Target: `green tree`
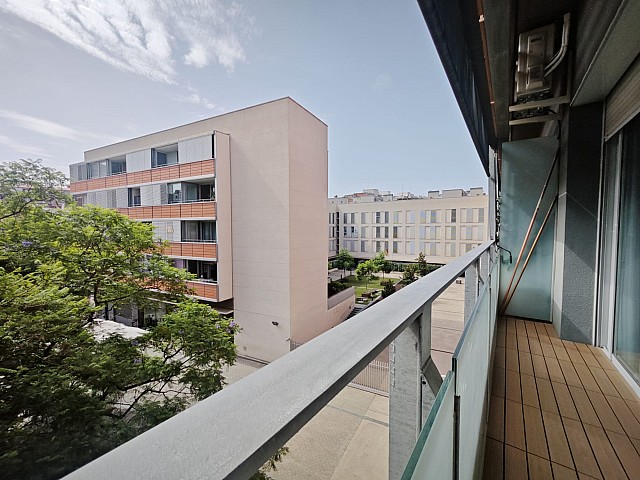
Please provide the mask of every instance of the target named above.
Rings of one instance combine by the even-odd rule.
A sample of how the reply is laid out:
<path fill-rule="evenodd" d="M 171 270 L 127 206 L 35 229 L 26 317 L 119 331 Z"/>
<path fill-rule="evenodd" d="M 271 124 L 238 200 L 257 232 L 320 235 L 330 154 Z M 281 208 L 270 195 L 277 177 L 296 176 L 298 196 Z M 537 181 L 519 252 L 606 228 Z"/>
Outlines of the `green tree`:
<path fill-rule="evenodd" d="M 38 204 L 55 204 L 60 205 L 70 201 L 71 197 L 63 193 L 63 189 L 66 184 L 66 178 L 61 172 L 42 166 L 42 160 L 22 159 L 16 162 L 8 162 L 0 164 L 0 200 L 0 221 L 19 214 Z"/>
<path fill-rule="evenodd" d="M 58 174 L 36 163 L 39 174 L 16 176 L 26 168 L 24 162 L 1 165 L 0 232 L 0 472 L 9 478 L 55 479 L 166 419 L 195 402 L 223 388 L 223 366 L 235 362 L 236 351 L 233 339 L 239 328 L 231 319 L 221 318 L 215 310 L 187 298 L 184 280 L 191 276 L 173 265 L 162 253 L 162 246 L 154 239 L 152 227 L 131 220 L 115 212 L 95 207 L 72 207 L 54 211 L 43 209 L 42 202 L 50 203 L 59 193 L 48 179 Z M 133 303 L 143 307 L 156 305 L 170 299 L 175 306 L 155 329 L 133 340 L 115 334 L 99 339 L 93 332 L 98 317 L 106 308 Z M 50 192 L 35 199 L 35 192 Z M 4 188 L 12 182 L 21 188 Z"/>
<path fill-rule="evenodd" d="M 346 275 L 346 270 L 351 270 L 355 264 L 355 260 L 348 250 L 344 248 L 339 250 L 336 259 L 336 263 L 337 267 L 343 269 L 343 274 Z"/>
<path fill-rule="evenodd" d="M 422 276 L 426 276 L 429 272 L 429 266 L 427 263 L 426 258 L 423 252 L 420 252 L 417 258 L 415 259 L 417 263 L 416 266 L 416 270 L 418 275 L 422 277 Z"/>
<path fill-rule="evenodd" d="M 372 260 L 374 268 L 373 274 L 378 272 L 383 271 L 383 279 L 384 277 L 384 268 L 386 260 L 384 251 L 379 251 L 376 255 Z"/>
<path fill-rule="evenodd" d="M 409 284 L 413 282 L 417 279 L 417 268 L 416 264 L 407 264 L 404 270 L 403 275 L 403 281 L 405 284 Z"/>
<path fill-rule="evenodd" d="M 385 298 L 389 296 L 394 293 L 395 293 L 395 285 L 393 280 L 389 279 L 380 282 L 380 283 L 383 288 L 382 293 L 382 297 Z"/>
<path fill-rule="evenodd" d="M 365 291 L 369 290 L 368 289 L 368 282 L 371 278 L 374 272 L 376 267 L 374 261 L 372 259 L 359 263 L 356 269 L 356 276 L 358 280 L 365 280 Z"/>

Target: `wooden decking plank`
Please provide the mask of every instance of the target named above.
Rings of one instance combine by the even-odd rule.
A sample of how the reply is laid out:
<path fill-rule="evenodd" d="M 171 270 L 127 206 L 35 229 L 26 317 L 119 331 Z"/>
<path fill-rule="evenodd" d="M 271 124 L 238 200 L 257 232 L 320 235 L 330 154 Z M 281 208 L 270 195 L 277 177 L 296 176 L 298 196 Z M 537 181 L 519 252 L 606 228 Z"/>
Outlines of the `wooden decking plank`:
<path fill-rule="evenodd" d="M 559 344 L 556 344 L 552 343 L 553 348 L 555 353 L 558 360 L 569 361 L 570 361 L 570 358 L 566 350 L 560 341 Z"/>
<path fill-rule="evenodd" d="M 492 396 L 493 395 L 504 397 L 505 395 L 505 369 L 497 367 L 494 367 L 491 389 Z"/>
<path fill-rule="evenodd" d="M 490 438 L 502 442 L 504 441 L 504 398 L 502 397 L 492 395 L 490 399 L 489 410 L 489 415 L 486 435 Z"/>
<path fill-rule="evenodd" d="M 513 447 L 509 445 L 505 445 L 505 453 L 504 451 L 505 459 L 504 476 L 505 480 L 520 480 L 528 478 L 526 453 L 522 450 Z"/>
<path fill-rule="evenodd" d="M 614 432 L 624 434 L 625 432 L 612 409 L 611 408 L 604 395 L 600 392 L 586 391 L 590 401 L 603 427 L 607 430 L 614 431 Z"/>
<path fill-rule="evenodd" d="M 566 346 L 568 345 L 564 342 L 563 341 L 566 351 L 570 358 L 572 363 L 575 365 L 586 365 L 585 361 L 580 353 L 574 345 L 573 348 Z"/>
<path fill-rule="evenodd" d="M 579 480 L 596 480 L 594 477 L 578 472 L 578 476 Z"/>
<path fill-rule="evenodd" d="M 526 448 L 528 452 L 548 460 L 549 456 L 545 433 L 540 409 L 527 405 L 523 405 L 525 429 Z"/>
<path fill-rule="evenodd" d="M 554 357 L 553 358 L 549 357 L 545 357 L 544 356 L 549 376 L 549 380 L 561 383 L 566 383 L 564 376 L 559 364 L 558 360 Z"/>
<path fill-rule="evenodd" d="M 503 479 L 503 462 L 504 444 L 491 438 L 487 438 L 485 446 L 485 454 L 483 478 L 488 479 Z"/>
<path fill-rule="evenodd" d="M 530 453 L 527 454 L 529 473 L 529 480 L 553 480 L 553 476 L 549 460 L 544 459 Z"/>
<path fill-rule="evenodd" d="M 603 368 L 590 367 L 590 370 L 598 385 L 601 391 L 606 395 L 616 396 L 620 396 L 618 391 Z"/>
<path fill-rule="evenodd" d="M 504 347 L 496 346 L 494 357 L 494 365 L 501 368 L 505 368 L 505 349 Z"/>
<path fill-rule="evenodd" d="M 552 338 L 558 338 L 558 335 L 555 329 L 552 324 L 548 323 L 545 324 L 545 328 L 549 337 Z"/>
<path fill-rule="evenodd" d="M 606 370 L 616 370 L 615 366 L 612 363 L 603 349 L 599 347 L 591 346 L 590 345 L 590 349 L 600 364 L 601 367 Z"/>
<path fill-rule="evenodd" d="M 552 387 L 551 383 L 548 379 L 536 378 L 536 382 L 538 389 L 538 393 L 541 409 L 541 410 L 549 412 L 556 414 L 559 414 L 555 397 Z"/>
<path fill-rule="evenodd" d="M 516 335 L 516 322 L 514 318 L 512 317 L 506 317 L 506 331 L 507 335 Z"/>
<path fill-rule="evenodd" d="M 555 382 L 551 382 L 560 413 L 561 416 L 579 421 L 579 417 L 577 411 L 574 406 L 572 398 L 566 384 Z"/>
<path fill-rule="evenodd" d="M 531 354 L 542 355 L 543 355 L 543 353 L 540 341 L 538 338 L 529 338 L 529 342 L 530 352 Z"/>
<path fill-rule="evenodd" d="M 594 478 L 603 479 L 596 460 L 582 425 L 579 421 L 568 418 L 562 418 L 563 422 L 574 461 L 578 472 L 584 473 Z"/>
<path fill-rule="evenodd" d="M 506 399 L 505 432 L 505 444 L 524 450 L 526 447 L 525 441 L 524 422 L 522 408 L 522 404 Z"/>
<path fill-rule="evenodd" d="M 548 444 L 551 461 L 572 469 L 575 468 L 571 453 L 561 418 L 560 416 L 549 412 L 543 411 L 542 413 L 545 430 L 546 439 Z"/>
<path fill-rule="evenodd" d="M 563 344 L 567 350 L 577 350 L 577 348 L 573 341 L 566 340 L 561 340 Z"/>
<path fill-rule="evenodd" d="M 581 353 L 582 357 L 586 364 L 590 367 L 594 367 L 601 368 L 600 364 L 594 355 L 586 344 L 576 344 L 580 353 Z"/>
<path fill-rule="evenodd" d="M 537 355 L 532 355 L 532 360 L 534 368 L 534 372 L 535 376 L 540 378 L 549 379 L 549 376 L 547 370 L 545 361 L 543 356 Z"/>
<path fill-rule="evenodd" d="M 630 440 L 636 449 L 636 450 L 640 455 L 640 439 L 636 439 L 628 437 L 630 438 Z"/>
<path fill-rule="evenodd" d="M 520 381 L 520 377 L 519 373 L 512 370 L 506 370 L 506 398 L 515 402 L 522 403 L 521 388 Z"/>
<path fill-rule="evenodd" d="M 574 361 L 574 366 L 577 373 L 585 389 L 590 390 L 597 391 L 601 391 L 589 368 L 586 364 L 576 364 Z"/>
<path fill-rule="evenodd" d="M 640 474 L 640 456 L 634 446 L 626 435 L 604 430 L 609 439 L 613 448 L 629 478 L 637 478 Z"/>
<path fill-rule="evenodd" d="M 535 326 L 536 322 L 532 322 L 526 321 L 525 324 L 526 329 L 526 333 L 529 338 L 538 338 L 538 335 Z"/>
<path fill-rule="evenodd" d="M 517 338 L 517 348 L 519 351 L 530 352 L 529 343 L 529 338 L 525 335 L 518 335 Z"/>
<path fill-rule="evenodd" d="M 582 422 L 596 426 L 601 428 L 601 424 L 595 410 L 594 409 L 586 392 L 583 388 L 568 386 L 569 389 L 580 418 Z"/>
<path fill-rule="evenodd" d="M 520 373 L 529 375 L 533 376 L 534 374 L 533 365 L 530 352 L 525 352 L 522 351 L 518 352 Z"/>
<path fill-rule="evenodd" d="M 617 457 L 615 452 L 606 434 L 603 429 L 589 424 L 583 424 L 584 428 L 599 466 L 604 478 L 609 479 L 622 479 L 626 478 L 625 471 Z"/>
<path fill-rule="evenodd" d="M 516 349 L 506 348 L 505 351 L 505 369 L 512 370 L 518 372 L 519 368 L 518 352 Z"/>
<path fill-rule="evenodd" d="M 625 400 L 625 402 L 632 412 L 638 421 L 640 422 L 640 402 Z"/>
<path fill-rule="evenodd" d="M 521 373 L 520 377 L 522 394 L 522 403 L 536 408 L 540 408 L 540 404 L 539 400 L 538 391 L 535 378 L 531 375 L 523 374 Z"/>
<path fill-rule="evenodd" d="M 576 471 L 570 468 L 552 462 L 552 469 L 554 476 L 555 480 L 576 480 L 578 479 Z"/>
<path fill-rule="evenodd" d="M 505 347 L 517 350 L 518 346 L 517 345 L 517 338 L 515 334 L 506 333 L 506 342 Z"/>
<path fill-rule="evenodd" d="M 618 391 L 620 396 L 626 400 L 634 401 L 638 401 L 640 400 L 633 390 L 631 388 L 626 381 L 618 371 L 610 370 L 605 370 L 606 373 Z"/>
<path fill-rule="evenodd" d="M 583 386 L 579 376 L 578 375 L 572 362 L 568 361 L 563 361 L 561 360 L 558 362 L 563 373 L 565 380 L 566 384 L 575 386 L 579 387 Z"/>
<path fill-rule="evenodd" d="M 534 322 L 535 327 L 539 337 L 543 337 L 544 336 L 548 337 L 548 334 L 544 324 L 539 322 Z"/>
<path fill-rule="evenodd" d="M 526 327 L 525 321 L 521 319 L 516 319 L 516 335 L 521 336 L 527 336 Z"/>
<path fill-rule="evenodd" d="M 609 396 L 605 396 L 608 402 L 623 428 L 629 437 L 640 439 L 640 424 L 625 401 L 625 400 L 617 397 Z"/>
<path fill-rule="evenodd" d="M 556 354 L 555 351 L 551 342 L 547 343 L 545 342 L 541 342 L 541 347 L 543 351 L 543 356 L 548 357 L 556 358 Z"/>

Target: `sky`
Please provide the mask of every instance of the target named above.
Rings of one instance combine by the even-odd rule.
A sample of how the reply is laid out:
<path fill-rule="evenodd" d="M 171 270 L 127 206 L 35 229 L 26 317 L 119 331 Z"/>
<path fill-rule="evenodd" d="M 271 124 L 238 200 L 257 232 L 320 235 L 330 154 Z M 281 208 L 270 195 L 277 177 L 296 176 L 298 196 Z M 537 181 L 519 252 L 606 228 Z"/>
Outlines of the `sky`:
<path fill-rule="evenodd" d="M 82 162 L 84 151 L 289 95 L 329 126 L 329 195 L 343 195 L 367 188 L 424 194 L 429 190 L 486 186 L 486 178 L 417 4 L 416 0 L 242 0 L 1 0 L 0 13 L 0 161 L 42 157 L 44 164 L 68 172 L 68 164 Z"/>

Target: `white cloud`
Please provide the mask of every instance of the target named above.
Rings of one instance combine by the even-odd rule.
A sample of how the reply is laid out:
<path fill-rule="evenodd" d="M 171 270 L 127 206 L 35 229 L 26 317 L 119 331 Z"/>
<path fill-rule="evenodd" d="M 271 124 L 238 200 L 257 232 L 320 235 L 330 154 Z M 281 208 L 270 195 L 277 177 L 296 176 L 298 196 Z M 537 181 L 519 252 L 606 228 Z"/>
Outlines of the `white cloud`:
<path fill-rule="evenodd" d="M 0 118 L 4 118 L 14 125 L 21 128 L 53 138 L 70 140 L 78 142 L 88 140 L 86 139 L 96 140 L 107 143 L 112 143 L 120 140 L 116 137 L 84 131 L 72 128 L 47 120 L 7 110 L 0 109 Z"/>
<path fill-rule="evenodd" d="M 221 0 L 82 0 L 3 0 L 0 4 L 0 9 L 17 15 L 25 20 L 33 23 L 80 49 L 122 70 L 142 75 L 152 80 L 171 84 L 176 83 L 176 62 L 182 61 L 189 66 L 203 68 L 215 60 L 231 73 L 237 63 L 246 60 L 240 38 L 251 35 L 254 21 L 245 11 L 243 7 L 234 2 L 230 4 Z"/>
<path fill-rule="evenodd" d="M 47 156 L 47 152 L 40 148 L 35 146 L 24 144 L 9 137 L 0 134 L 0 146 L 4 146 L 18 154 L 18 157 L 42 157 Z M 0 159 L 1 161 L 8 160 L 16 160 L 16 158 L 12 158 Z"/>
<path fill-rule="evenodd" d="M 198 94 L 194 92 L 194 93 L 187 95 L 183 95 L 175 97 L 175 100 L 202 106 L 208 109 L 212 110 L 217 108 L 217 105 L 213 103 L 209 100 L 207 98 L 203 97 Z"/>

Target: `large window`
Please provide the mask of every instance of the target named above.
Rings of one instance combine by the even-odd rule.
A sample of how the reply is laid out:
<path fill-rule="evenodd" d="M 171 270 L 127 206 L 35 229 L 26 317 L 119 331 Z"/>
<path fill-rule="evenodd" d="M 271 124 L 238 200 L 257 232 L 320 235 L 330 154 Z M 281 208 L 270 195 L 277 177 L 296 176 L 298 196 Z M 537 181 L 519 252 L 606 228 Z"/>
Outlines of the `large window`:
<path fill-rule="evenodd" d="M 212 262 L 203 261 L 197 260 L 185 260 L 186 264 L 186 270 L 198 277 L 197 281 L 216 282 L 217 280 L 217 270 L 216 263 Z"/>
<path fill-rule="evenodd" d="M 181 241 L 186 242 L 216 242 L 215 227 L 215 221 L 182 221 L 182 230 Z"/>
<path fill-rule="evenodd" d="M 151 164 L 152 168 L 162 167 L 179 163 L 178 162 L 178 144 L 168 146 L 155 149 L 152 149 L 151 154 Z"/>

